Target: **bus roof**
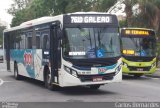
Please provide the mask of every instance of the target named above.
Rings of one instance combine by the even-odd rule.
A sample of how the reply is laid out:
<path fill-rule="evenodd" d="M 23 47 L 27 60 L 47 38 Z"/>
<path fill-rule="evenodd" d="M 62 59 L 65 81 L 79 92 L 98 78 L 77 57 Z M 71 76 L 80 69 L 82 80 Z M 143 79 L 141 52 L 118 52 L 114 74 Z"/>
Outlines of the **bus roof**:
<path fill-rule="evenodd" d="M 41 24 L 43 24 L 58 20 L 62 20 L 62 15 L 60 15 L 52 17 L 50 16 L 43 17 L 36 19 L 24 22 L 18 26 L 10 28 L 11 29 L 5 29 L 4 32 L 7 32 L 16 30 L 30 27 Z"/>
<path fill-rule="evenodd" d="M 35 26 L 41 24 L 49 23 L 53 21 L 59 21 L 63 22 L 63 16 L 66 15 L 72 15 L 76 14 L 74 15 L 79 14 L 104 14 L 111 15 L 113 14 L 109 14 L 102 12 L 75 12 L 75 13 L 61 14 L 62 15 L 52 16 L 47 16 L 35 19 L 21 23 L 19 26 L 13 27 L 9 29 L 5 29 L 4 32 L 7 32 L 16 30 L 30 27 Z M 113 16 L 115 16 L 114 14 Z"/>

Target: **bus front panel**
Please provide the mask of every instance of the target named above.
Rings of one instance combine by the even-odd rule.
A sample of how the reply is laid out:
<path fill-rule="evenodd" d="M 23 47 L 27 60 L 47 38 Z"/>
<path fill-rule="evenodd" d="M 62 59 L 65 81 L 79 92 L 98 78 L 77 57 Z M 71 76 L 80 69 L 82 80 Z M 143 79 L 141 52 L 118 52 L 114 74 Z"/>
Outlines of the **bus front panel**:
<path fill-rule="evenodd" d="M 59 83 L 63 86 L 78 85 L 85 85 L 104 84 L 112 82 L 118 82 L 122 80 L 121 68 L 121 64 L 120 41 L 118 26 L 118 22 L 115 16 L 104 14 L 89 14 L 83 15 L 79 14 L 77 14 L 72 15 L 64 16 L 64 35 L 62 41 L 62 59 L 63 57 L 62 63 L 61 78 L 59 79 L 64 79 Z"/>
<path fill-rule="evenodd" d="M 123 73 L 138 75 L 148 74 L 152 74 L 155 72 L 156 68 L 156 40 L 155 33 L 153 30 L 145 29 L 140 29 L 126 28 L 121 30 L 122 47 L 123 65 Z"/>

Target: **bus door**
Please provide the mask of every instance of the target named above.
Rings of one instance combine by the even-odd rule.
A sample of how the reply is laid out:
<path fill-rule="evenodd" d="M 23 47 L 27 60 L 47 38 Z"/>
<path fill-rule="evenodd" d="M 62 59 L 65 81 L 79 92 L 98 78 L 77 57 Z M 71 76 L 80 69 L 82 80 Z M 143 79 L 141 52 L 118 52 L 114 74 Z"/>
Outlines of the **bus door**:
<path fill-rule="evenodd" d="M 10 70 L 10 37 L 9 33 L 4 33 L 5 37 L 4 35 L 4 41 L 6 42 L 4 42 L 5 56 L 7 66 L 7 70 Z"/>
<path fill-rule="evenodd" d="M 60 38 L 60 32 L 59 34 L 60 28 L 60 24 L 59 22 L 55 22 L 53 23 L 52 24 L 50 30 L 50 56 L 51 70 L 51 74 L 52 82 L 55 83 L 59 83 L 58 80 L 58 68 L 60 68 L 61 60 L 60 40 L 59 36 Z"/>
<path fill-rule="evenodd" d="M 50 41 L 48 40 L 50 40 L 50 36 L 48 35 L 50 35 L 50 31 L 48 30 L 44 31 L 42 33 L 42 51 L 43 65 L 44 65 L 48 63 L 50 58 L 49 59 L 49 55 L 50 47 L 49 49 L 50 45 Z"/>

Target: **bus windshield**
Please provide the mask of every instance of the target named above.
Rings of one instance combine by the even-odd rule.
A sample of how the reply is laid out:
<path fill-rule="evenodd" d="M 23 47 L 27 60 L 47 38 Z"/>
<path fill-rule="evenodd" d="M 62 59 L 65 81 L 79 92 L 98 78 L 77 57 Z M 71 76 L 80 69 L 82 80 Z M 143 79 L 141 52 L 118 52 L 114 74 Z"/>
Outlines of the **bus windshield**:
<path fill-rule="evenodd" d="M 123 50 L 123 54 L 127 56 L 139 56 L 152 57 L 156 55 L 156 39 L 152 37 L 141 38 L 129 37 L 122 37 L 122 44 Z"/>
<path fill-rule="evenodd" d="M 65 35 L 63 39 L 63 53 L 64 57 L 75 59 L 79 59 L 96 58 L 105 58 L 116 57 L 121 55 L 120 50 L 120 43 L 119 39 L 120 39 L 118 31 L 118 28 L 104 28 L 100 27 L 102 28 L 65 28 Z"/>

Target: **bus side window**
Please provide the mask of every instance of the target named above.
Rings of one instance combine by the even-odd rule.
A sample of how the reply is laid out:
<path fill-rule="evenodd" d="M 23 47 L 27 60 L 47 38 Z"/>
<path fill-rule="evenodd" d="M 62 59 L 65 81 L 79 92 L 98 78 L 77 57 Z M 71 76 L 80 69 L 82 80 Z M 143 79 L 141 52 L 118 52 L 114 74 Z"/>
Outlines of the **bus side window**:
<path fill-rule="evenodd" d="M 14 49 L 15 47 L 15 37 L 16 39 L 15 32 L 17 31 L 12 31 L 9 35 L 9 39 L 10 37 L 9 42 L 10 46 L 9 44 L 10 48 L 10 49 Z"/>
<path fill-rule="evenodd" d="M 25 37 L 26 37 L 24 33 L 21 34 L 21 35 L 20 48 L 21 49 L 25 49 Z"/>
<path fill-rule="evenodd" d="M 47 34 L 46 33 L 43 37 L 43 49 L 49 49 L 49 35 Z"/>
<path fill-rule="evenodd" d="M 28 32 L 30 33 L 27 33 L 27 49 L 32 49 L 32 32 Z"/>
<path fill-rule="evenodd" d="M 39 49 L 41 48 L 40 37 L 40 32 L 36 32 L 36 48 Z"/>
<path fill-rule="evenodd" d="M 15 37 L 16 35 L 15 40 L 15 49 L 20 49 L 20 42 L 21 40 L 20 31 L 17 31 Z"/>

